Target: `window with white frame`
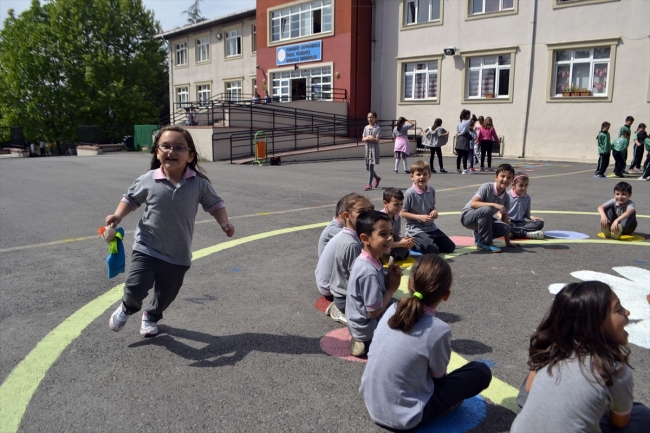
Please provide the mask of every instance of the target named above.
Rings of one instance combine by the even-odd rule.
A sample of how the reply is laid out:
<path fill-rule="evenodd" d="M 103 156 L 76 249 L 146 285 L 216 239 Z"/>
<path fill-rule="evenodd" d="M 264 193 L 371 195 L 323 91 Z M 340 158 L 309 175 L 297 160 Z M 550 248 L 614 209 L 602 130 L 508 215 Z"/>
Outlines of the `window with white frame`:
<path fill-rule="evenodd" d="M 209 84 L 200 84 L 202 85 L 197 85 L 197 99 L 199 103 L 199 105 L 207 105 L 211 97 L 211 85 Z"/>
<path fill-rule="evenodd" d="M 198 39 L 197 38 L 195 42 L 196 50 L 196 62 L 204 62 L 209 60 L 209 37 L 205 37 Z"/>
<path fill-rule="evenodd" d="M 438 60 L 411 63 L 404 63 L 402 67 L 403 76 L 402 79 L 403 85 L 402 100 L 414 100 L 431 99 L 435 100 L 437 98 L 438 82 Z"/>
<path fill-rule="evenodd" d="M 441 7 L 441 0 L 409 0 L 405 2 L 404 19 L 404 25 L 411 25 L 431 22 L 440 21 Z"/>
<path fill-rule="evenodd" d="M 225 86 L 226 94 L 226 100 L 236 102 L 241 101 L 242 93 L 242 81 L 229 81 L 231 82 L 226 82 Z"/>
<path fill-rule="evenodd" d="M 252 25 L 251 34 L 251 52 L 254 53 L 256 52 L 256 25 Z"/>
<path fill-rule="evenodd" d="M 189 98 L 189 88 L 187 87 L 177 87 L 176 90 L 176 103 L 177 103 L 179 107 L 184 107 L 188 106 Z"/>
<path fill-rule="evenodd" d="M 470 0 L 470 14 L 472 15 L 492 13 L 505 11 L 510 10 L 514 10 L 514 0 Z"/>
<path fill-rule="evenodd" d="M 176 66 L 186 65 L 187 63 L 187 42 L 183 42 L 175 45 L 176 59 Z"/>
<path fill-rule="evenodd" d="M 574 90 L 579 89 L 585 92 L 590 91 L 593 96 L 607 96 L 608 80 L 609 76 L 611 48 L 608 46 L 601 47 L 574 49 L 559 49 L 554 51 L 554 82 L 551 92 L 551 96 L 559 96 L 564 91 Z"/>
<path fill-rule="evenodd" d="M 238 56 L 242 54 L 242 44 L 241 29 L 226 32 L 226 38 L 225 42 L 226 46 L 226 57 Z"/>
<path fill-rule="evenodd" d="M 472 57 L 468 59 L 467 87 L 466 91 L 467 98 L 491 98 L 506 97 L 510 96 L 511 54 L 505 54 L 481 57 Z"/>
<path fill-rule="evenodd" d="M 282 101 L 287 101 L 291 100 L 291 80 L 294 79 L 306 78 L 306 86 L 308 90 L 308 99 L 315 100 L 332 100 L 332 74 L 330 65 L 325 67 L 294 70 L 287 70 L 280 72 L 271 73 L 272 81 L 272 95 Z"/>
<path fill-rule="evenodd" d="M 332 0 L 316 0 L 284 8 L 271 12 L 271 41 L 273 42 L 309 36 L 314 34 L 327 33 L 332 32 L 333 11 Z"/>

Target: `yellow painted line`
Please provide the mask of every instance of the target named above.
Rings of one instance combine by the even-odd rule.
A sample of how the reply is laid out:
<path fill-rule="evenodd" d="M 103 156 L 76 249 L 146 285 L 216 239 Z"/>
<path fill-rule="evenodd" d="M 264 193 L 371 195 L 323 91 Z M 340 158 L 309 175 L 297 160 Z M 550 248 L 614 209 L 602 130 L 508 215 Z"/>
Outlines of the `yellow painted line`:
<path fill-rule="evenodd" d="M 45 336 L 27 356 L 15 367 L 0 387 L 0 430 L 4 433 L 17 431 L 31 398 L 49 369 L 69 344 L 79 336 L 83 330 L 122 297 L 123 283 L 96 298 L 78 310 Z M 298 231 L 326 226 L 330 222 L 323 222 L 267 232 L 229 241 L 193 252 L 193 261 L 210 254 L 250 242 L 270 237 Z"/>

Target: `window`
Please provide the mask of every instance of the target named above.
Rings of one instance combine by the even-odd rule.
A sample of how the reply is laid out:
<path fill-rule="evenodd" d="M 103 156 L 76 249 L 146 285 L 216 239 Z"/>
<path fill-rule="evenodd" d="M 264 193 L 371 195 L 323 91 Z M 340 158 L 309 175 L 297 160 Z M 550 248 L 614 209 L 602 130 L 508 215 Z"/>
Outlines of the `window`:
<path fill-rule="evenodd" d="M 176 57 L 176 66 L 186 65 L 187 63 L 187 42 L 183 42 L 175 45 Z"/>
<path fill-rule="evenodd" d="M 325 66 L 316 68 L 293 70 L 287 70 L 280 72 L 275 72 L 271 74 L 272 84 L 272 96 L 278 98 L 282 101 L 287 101 L 291 100 L 291 80 L 306 78 L 307 99 L 314 100 L 332 100 L 332 70 L 331 66 Z"/>
<path fill-rule="evenodd" d="M 466 98 L 470 99 L 479 98 L 501 98 L 510 96 L 511 54 L 505 54 L 481 57 L 472 57 L 467 59 L 468 63 L 468 67 L 466 91 Z"/>
<path fill-rule="evenodd" d="M 203 84 L 201 85 L 197 85 L 197 99 L 199 103 L 199 105 L 203 106 L 208 105 L 209 101 L 211 97 L 211 88 L 210 84 Z"/>
<path fill-rule="evenodd" d="M 573 87 L 591 91 L 592 96 L 607 96 L 610 72 L 610 64 L 611 48 L 608 46 L 601 47 L 574 49 L 561 49 L 555 50 L 553 54 L 554 60 L 554 82 L 551 91 L 551 96 L 561 96 L 562 91 L 566 91 Z"/>
<path fill-rule="evenodd" d="M 332 32 L 333 12 L 332 0 L 317 0 L 281 9 L 271 12 L 271 41 L 273 42 L 304 37 L 316 34 L 327 33 Z"/>
<path fill-rule="evenodd" d="M 592 4 L 618 1 L 620 0 L 553 0 L 552 6 L 554 9 L 559 8 L 578 6 L 582 6 Z"/>
<path fill-rule="evenodd" d="M 240 56 L 242 54 L 241 39 L 241 31 L 242 30 L 239 29 L 226 32 L 226 38 L 225 42 L 226 46 L 226 57 Z"/>
<path fill-rule="evenodd" d="M 237 102 L 241 101 L 242 91 L 242 81 L 231 81 L 226 83 L 225 87 L 226 93 L 226 98 L 228 101 Z"/>
<path fill-rule="evenodd" d="M 433 99 L 437 99 L 438 81 L 438 60 L 428 61 L 413 63 L 402 63 L 402 70 L 403 75 L 402 82 L 403 87 L 402 92 L 401 99 L 405 101 L 412 100 Z"/>
<path fill-rule="evenodd" d="M 441 0 L 409 0 L 405 2 L 404 21 L 404 25 L 410 25 L 419 24 L 437 21 L 440 21 L 441 11 Z"/>
<path fill-rule="evenodd" d="M 197 38 L 195 42 L 196 48 L 196 62 L 204 62 L 209 60 L 209 36 L 198 39 Z"/>
<path fill-rule="evenodd" d="M 514 0 L 470 0 L 470 15 L 484 14 L 493 13 L 511 10 L 514 10 Z"/>
<path fill-rule="evenodd" d="M 252 25 L 251 38 L 251 52 L 254 53 L 256 52 L 256 25 Z"/>
<path fill-rule="evenodd" d="M 188 87 L 177 87 L 176 90 L 176 104 L 177 102 L 179 108 L 185 107 L 189 105 L 188 103 L 189 101 L 189 91 Z"/>

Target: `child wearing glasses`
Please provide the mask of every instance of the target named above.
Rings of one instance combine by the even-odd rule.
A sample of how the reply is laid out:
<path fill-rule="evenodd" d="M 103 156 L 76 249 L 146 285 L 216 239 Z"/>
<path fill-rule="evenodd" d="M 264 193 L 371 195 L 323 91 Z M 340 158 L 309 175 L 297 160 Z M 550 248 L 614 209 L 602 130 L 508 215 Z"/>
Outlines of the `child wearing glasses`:
<path fill-rule="evenodd" d="M 197 209 L 199 204 L 214 217 L 226 235 L 232 237 L 235 229 L 229 222 L 223 200 L 216 194 L 209 180 L 198 165 L 196 148 L 191 135 L 185 129 L 175 126 L 163 127 L 157 136 L 151 151 L 153 155 L 149 171 L 135 180 L 113 213 L 105 218 L 106 225 L 117 225 L 131 212 L 144 204 L 145 209 L 135 231 L 132 257 L 124 287 L 124 293 L 120 304 L 110 317 L 109 326 L 116 333 L 124 327 L 129 316 L 139 311 L 152 286 L 153 294 L 143 312 L 140 334 L 144 337 L 154 337 L 158 332 L 157 322 L 163 318 L 163 313 L 176 297 L 191 263 L 191 246 Z"/>

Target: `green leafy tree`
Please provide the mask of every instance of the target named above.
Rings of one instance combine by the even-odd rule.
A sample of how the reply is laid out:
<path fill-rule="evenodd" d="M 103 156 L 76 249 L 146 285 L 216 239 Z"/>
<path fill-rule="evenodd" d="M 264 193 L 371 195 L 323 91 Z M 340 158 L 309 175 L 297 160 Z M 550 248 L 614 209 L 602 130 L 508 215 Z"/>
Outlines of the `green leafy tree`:
<path fill-rule="evenodd" d="M 194 3 L 186 10 L 182 12 L 188 16 L 187 22 L 190 24 L 195 24 L 207 20 L 201 14 L 199 3 L 204 0 L 195 0 Z"/>
<path fill-rule="evenodd" d="M 78 125 L 98 125 L 103 135 L 115 137 L 132 132 L 134 124 L 155 123 L 168 103 L 167 54 L 162 40 L 155 37 L 161 30 L 151 11 L 146 10 L 140 0 L 55 0 L 41 5 L 38 0 L 32 0 L 30 8 L 17 16 L 10 10 L 0 34 L 0 110 L 3 114 L 0 125 L 23 125 L 27 141 L 40 137 L 51 140 L 75 141 Z"/>

